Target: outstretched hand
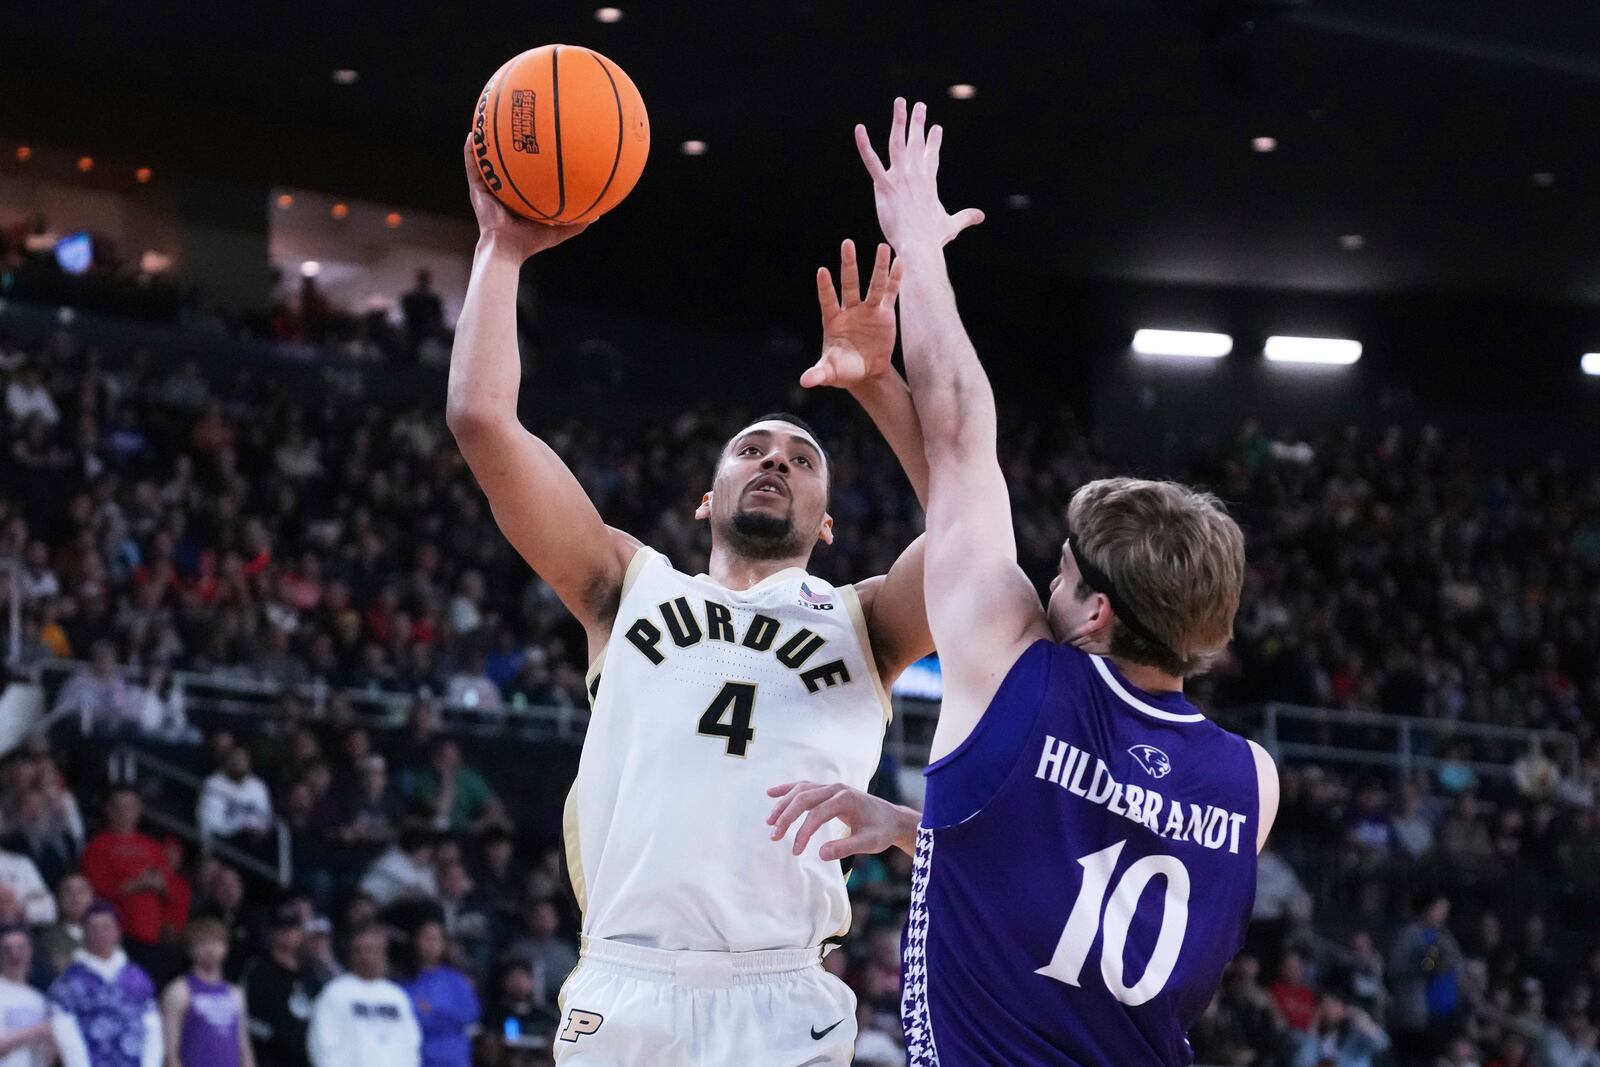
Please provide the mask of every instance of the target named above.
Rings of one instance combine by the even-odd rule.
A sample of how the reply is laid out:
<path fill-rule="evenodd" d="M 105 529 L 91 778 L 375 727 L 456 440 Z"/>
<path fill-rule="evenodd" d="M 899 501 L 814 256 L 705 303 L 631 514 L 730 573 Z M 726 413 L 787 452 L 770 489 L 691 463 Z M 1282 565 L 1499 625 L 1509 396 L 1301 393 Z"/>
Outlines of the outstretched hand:
<path fill-rule="evenodd" d="M 492 235 L 504 238 L 525 257 L 555 246 L 583 232 L 590 223 L 568 224 L 545 224 L 519 217 L 504 206 L 485 185 L 477 160 L 474 136 L 470 132 L 463 147 L 471 205 L 482 236 Z"/>
<path fill-rule="evenodd" d="M 886 169 L 874 150 L 864 124 L 855 126 L 855 138 L 859 153 L 873 181 L 875 201 L 880 224 L 885 236 L 900 255 L 925 249 L 937 250 L 966 228 L 983 222 L 983 212 L 972 207 L 950 214 L 939 201 L 937 178 L 942 129 L 938 124 L 925 129 L 926 106 L 919 101 L 908 115 L 905 98 L 895 99 L 888 147 L 889 165 Z"/>
<path fill-rule="evenodd" d="M 919 816 L 915 811 L 895 805 L 883 799 L 839 783 L 825 785 L 802 781 L 772 787 L 767 794 L 781 799 L 766 821 L 773 827 L 772 840 L 781 840 L 800 815 L 807 816 L 792 844 L 792 854 L 801 855 L 816 832 L 833 819 L 839 819 L 850 831 L 848 836 L 822 844 L 818 851 L 819 858 L 829 861 L 860 854 L 876 854 L 892 847 L 898 847 L 910 854 L 914 853 Z"/>
<path fill-rule="evenodd" d="M 889 245 L 879 244 L 866 296 L 862 297 L 854 242 L 846 239 L 840 247 L 840 293 L 836 293 L 831 275 L 826 267 L 819 268 L 816 279 L 823 331 L 823 352 L 817 363 L 803 373 L 799 383 L 804 387 L 830 386 L 848 389 L 891 371 L 896 335 L 895 303 L 905 268 L 898 261 L 892 264 Z"/>

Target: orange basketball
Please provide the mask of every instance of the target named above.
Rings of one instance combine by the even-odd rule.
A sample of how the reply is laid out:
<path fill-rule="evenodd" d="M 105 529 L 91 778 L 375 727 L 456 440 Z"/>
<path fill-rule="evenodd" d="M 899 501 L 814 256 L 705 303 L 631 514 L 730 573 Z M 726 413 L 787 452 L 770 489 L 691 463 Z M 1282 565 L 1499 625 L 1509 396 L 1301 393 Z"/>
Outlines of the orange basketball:
<path fill-rule="evenodd" d="M 483 182 L 508 209 L 525 218 L 550 224 L 592 221 L 618 204 L 632 190 L 643 169 L 649 150 L 648 116 L 640 94 L 628 76 L 613 61 L 585 47 L 555 44 L 532 49 L 509 60 L 490 78 L 479 98 L 473 119 L 473 147 Z"/>

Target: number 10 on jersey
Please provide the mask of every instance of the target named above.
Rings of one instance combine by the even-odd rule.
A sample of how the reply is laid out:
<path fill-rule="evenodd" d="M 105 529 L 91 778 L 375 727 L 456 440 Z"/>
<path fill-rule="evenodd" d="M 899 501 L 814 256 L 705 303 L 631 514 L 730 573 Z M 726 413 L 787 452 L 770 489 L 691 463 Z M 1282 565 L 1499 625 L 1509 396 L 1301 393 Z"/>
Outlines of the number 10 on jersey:
<path fill-rule="evenodd" d="M 753 683 L 730 681 L 725 684 L 700 718 L 698 728 L 699 735 L 726 738 L 726 755 L 744 758 L 756 732 L 751 725 L 757 686 Z"/>
<path fill-rule="evenodd" d="M 1175 968 L 1187 927 L 1190 876 L 1182 861 L 1171 855 L 1148 855 L 1131 864 L 1111 891 L 1112 876 L 1126 841 L 1120 842 L 1077 860 L 1084 873 L 1077 898 L 1049 964 L 1034 972 L 1078 988 L 1084 967 L 1097 933 L 1102 933 L 1100 968 L 1104 985 L 1118 1001 L 1133 1007 L 1148 1002 L 1161 992 Z M 1150 881 L 1158 876 L 1164 877 L 1163 911 L 1157 940 L 1138 982 L 1127 984 L 1125 948 L 1140 898 Z"/>

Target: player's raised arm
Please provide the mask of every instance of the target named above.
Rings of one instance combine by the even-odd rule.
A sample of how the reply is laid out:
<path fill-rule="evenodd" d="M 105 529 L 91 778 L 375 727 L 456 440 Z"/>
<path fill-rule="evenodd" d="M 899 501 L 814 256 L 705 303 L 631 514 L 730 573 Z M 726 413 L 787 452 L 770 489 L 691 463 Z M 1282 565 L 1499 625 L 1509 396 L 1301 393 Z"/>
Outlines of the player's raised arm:
<path fill-rule="evenodd" d="M 940 653 L 945 693 L 931 758 L 948 753 L 971 732 L 1011 665 L 1032 640 L 1050 635 L 1036 591 L 1017 565 L 1009 496 L 997 456 L 997 422 L 992 389 L 960 319 L 942 248 L 962 230 L 983 220 L 975 208 L 951 214 L 940 204 L 936 181 L 942 132 L 938 126 L 924 134 L 925 108 L 919 103 L 908 118 L 905 100 L 896 100 L 888 147 L 889 165 L 886 169 L 872 148 L 864 126 L 856 129 L 857 144 L 872 179 L 880 224 L 906 268 L 902 286 L 903 344 L 907 373 L 929 463 L 928 527 L 925 582 L 930 626 Z"/>
<path fill-rule="evenodd" d="M 465 150 L 469 190 L 480 233 L 465 302 L 457 327 L 449 374 L 447 421 L 460 450 L 487 497 L 498 526 L 524 559 L 552 588 L 589 633 L 591 650 L 604 641 L 628 561 L 638 542 L 607 526 L 571 471 L 546 443 L 524 429 L 516 413 L 522 371 L 516 333 L 516 298 L 521 264 L 529 257 L 580 233 L 585 226 L 547 226 L 514 218 L 483 186 L 473 162 L 470 137 Z"/>
<path fill-rule="evenodd" d="M 904 268 L 891 260 L 889 245 L 879 244 L 866 294 L 863 298 L 854 243 L 846 239 L 841 246 L 838 292 L 827 268 L 818 268 L 817 283 L 823 338 L 821 357 L 800 379 L 803 387 L 830 386 L 847 390 L 864 409 L 895 454 L 923 507 L 927 508 L 928 466 L 920 427 L 907 384 L 892 365 L 896 333 L 895 304 Z M 934 650 L 924 600 L 924 540 L 919 537 L 900 554 L 888 573 L 856 583 L 880 676 L 888 686 L 908 666 Z"/>

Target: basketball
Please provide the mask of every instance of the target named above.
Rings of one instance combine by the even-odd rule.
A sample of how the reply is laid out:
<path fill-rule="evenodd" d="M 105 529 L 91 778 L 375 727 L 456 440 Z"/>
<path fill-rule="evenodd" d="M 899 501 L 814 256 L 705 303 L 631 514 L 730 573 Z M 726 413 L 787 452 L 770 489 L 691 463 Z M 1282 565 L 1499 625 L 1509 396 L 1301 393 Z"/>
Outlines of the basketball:
<path fill-rule="evenodd" d="M 482 180 L 502 204 L 519 216 L 548 224 L 591 222 L 620 203 L 636 185 L 650 151 L 648 116 L 640 94 L 627 74 L 607 57 L 581 46 L 554 44 L 531 49 L 509 60 L 491 77 L 478 98 L 473 119 L 473 146 Z"/>

